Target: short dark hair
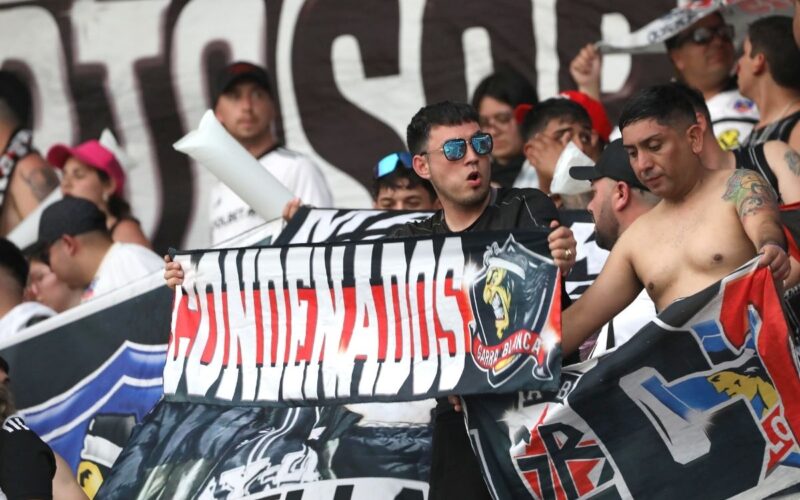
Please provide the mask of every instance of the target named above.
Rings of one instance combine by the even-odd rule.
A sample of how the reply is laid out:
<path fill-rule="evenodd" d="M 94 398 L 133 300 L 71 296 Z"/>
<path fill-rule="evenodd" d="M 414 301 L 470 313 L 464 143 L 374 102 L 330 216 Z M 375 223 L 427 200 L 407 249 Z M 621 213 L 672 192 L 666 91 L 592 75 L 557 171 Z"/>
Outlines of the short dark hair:
<path fill-rule="evenodd" d="M 431 128 L 435 126 L 452 126 L 467 123 L 478 123 L 479 119 L 478 114 L 475 108 L 465 103 L 455 103 L 448 100 L 423 107 L 413 117 L 407 128 L 407 144 L 409 151 L 413 154 L 419 154 L 426 149 Z"/>
<path fill-rule="evenodd" d="M 29 269 L 29 265 L 23 254 L 17 246 L 6 238 L 0 238 L 0 267 L 6 269 L 9 273 L 22 288 L 26 286 Z"/>
<path fill-rule="evenodd" d="M 751 57 L 759 54 L 763 54 L 769 66 L 770 75 L 779 86 L 796 89 L 800 89 L 800 51 L 794 41 L 792 23 L 792 18 L 784 16 L 770 16 L 755 21 L 749 26 L 748 33 L 751 45 Z"/>
<path fill-rule="evenodd" d="M 515 107 L 520 104 L 529 104 L 534 105 L 538 103 L 538 95 L 536 90 L 530 82 L 521 74 L 517 71 L 509 67 L 502 67 L 482 80 L 478 85 L 473 93 L 472 102 L 473 107 L 477 110 L 482 99 L 487 96 Z"/>
<path fill-rule="evenodd" d="M 579 104 L 567 98 L 556 97 L 545 100 L 533 107 L 525 116 L 520 127 L 520 132 L 524 141 L 545 129 L 548 123 L 558 118 L 573 122 L 584 124 L 591 129 L 592 125 L 591 119 L 587 111 Z"/>
<path fill-rule="evenodd" d="M 436 199 L 437 195 L 431 182 L 422 178 L 412 169 L 400 167 L 388 174 L 373 180 L 372 191 L 373 200 L 377 200 L 379 194 L 382 189 L 397 189 L 402 186 L 411 189 L 421 186 L 427 191 L 433 201 Z"/>
<path fill-rule="evenodd" d="M 622 110 L 619 121 L 619 127 L 621 131 L 627 126 L 638 121 L 648 119 L 655 119 L 660 125 L 671 126 L 683 122 L 690 124 L 697 124 L 694 108 L 683 92 L 672 84 L 661 84 L 642 89 L 631 97 L 625 104 Z"/>
<path fill-rule="evenodd" d="M 710 126 L 712 121 L 709 110 L 704 97 L 700 91 L 682 82 L 673 82 L 669 84 L 672 85 L 681 92 L 682 92 L 685 97 L 692 105 L 696 113 L 703 113 Z"/>

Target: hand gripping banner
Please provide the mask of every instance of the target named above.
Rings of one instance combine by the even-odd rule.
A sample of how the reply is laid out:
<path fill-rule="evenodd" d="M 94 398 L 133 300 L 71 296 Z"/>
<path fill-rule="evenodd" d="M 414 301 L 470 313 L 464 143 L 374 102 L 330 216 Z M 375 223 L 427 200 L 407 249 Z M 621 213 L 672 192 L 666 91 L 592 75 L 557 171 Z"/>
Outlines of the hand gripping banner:
<path fill-rule="evenodd" d="M 164 387 L 167 400 L 224 403 L 235 405 L 320 405 L 375 401 L 409 401 L 445 395 L 556 389 L 560 371 L 560 274 L 550 259 L 545 230 L 537 231 L 475 233 L 427 238 L 387 239 L 374 242 L 320 244 L 179 253 L 175 258 L 185 268 L 185 284 L 176 291 L 170 341 L 164 375 Z"/>

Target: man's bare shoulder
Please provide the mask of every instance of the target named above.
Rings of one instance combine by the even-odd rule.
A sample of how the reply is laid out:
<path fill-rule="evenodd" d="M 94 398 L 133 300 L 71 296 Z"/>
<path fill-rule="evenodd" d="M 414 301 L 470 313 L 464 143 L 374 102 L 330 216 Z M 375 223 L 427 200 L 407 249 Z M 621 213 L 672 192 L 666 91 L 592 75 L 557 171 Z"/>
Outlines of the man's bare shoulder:
<path fill-rule="evenodd" d="M 787 143 L 780 141 L 769 141 L 763 144 L 764 149 L 764 153 L 769 167 L 778 175 L 783 172 L 787 172 L 800 177 L 800 154 L 791 148 Z"/>
<path fill-rule="evenodd" d="M 745 169 L 737 169 L 733 170 L 723 170 L 713 172 L 724 189 L 722 191 L 722 200 L 734 204 L 738 212 L 747 209 L 758 209 L 762 207 L 776 205 L 776 197 L 774 191 L 765 178 L 759 173 L 753 170 Z"/>
<path fill-rule="evenodd" d="M 19 160 L 15 168 L 10 187 L 12 196 L 19 196 L 23 190 L 30 193 L 34 199 L 40 201 L 45 198 L 48 194 L 59 186 L 59 179 L 54 168 L 49 165 L 38 153 L 33 153 Z"/>
<path fill-rule="evenodd" d="M 29 175 L 34 171 L 39 169 L 46 168 L 50 170 L 55 174 L 55 171 L 39 153 L 34 152 L 18 160 L 15 171 L 25 175 Z"/>

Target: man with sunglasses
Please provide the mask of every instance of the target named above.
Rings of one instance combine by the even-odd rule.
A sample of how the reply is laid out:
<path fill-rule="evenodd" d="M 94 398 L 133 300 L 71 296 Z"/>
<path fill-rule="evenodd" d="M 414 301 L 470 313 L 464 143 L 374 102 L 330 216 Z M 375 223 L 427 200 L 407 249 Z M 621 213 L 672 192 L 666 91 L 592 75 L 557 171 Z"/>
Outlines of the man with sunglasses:
<path fill-rule="evenodd" d="M 422 211 L 437 210 L 441 208 L 435 191 L 430 182 L 419 177 L 413 169 L 411 153 L 406 152 L 398 152 L 387 155 L 374 166 L 372 191 L 374 208 L 386 210 L 418 210 Z"/>
<path fill-rule="evenodd" d="M 398 237 L 440 234 L 466 231 L 553 227 L 558 226 L 558 213 L 554 204 L 545 194 L 536 189 L 494 188 L 490 185 L 490 155 L 493 145 L 492 136 L 480 129 L 478 113 L 468 104 L 445 102 L 424 107 L 413 117 L 407 129 L 407 143 L 412 156 L 413 169 L 422 178 L 430 181 L 438 196 L 442 209 L 427 219 L 402 226 L 393 234 Z M 490 497 L 465 429 L 458 397 L 438 400 L 434 425 L 429 498 L 485 499 Z M 576 244 L 570 229 L 559 227 L 549 234 L 551 256 L 565 275 L 575 263 Z"/>
<path fill-rule="evenodd" d="M 701 91 L 705 99 L 711 114 L 714 134 L 724 149 L 733 149 L 744 143 L 758 119 L 758 111 L 752 101 L 742 96 L 737 89 L 735 80 L 732 76 L 735 64 L 734 33 L 733 27 L 726 22 L 720 13 L 714 13 L 704 17 L 665 42 L 669 57 L 680 79 L 685 83 Z"/>

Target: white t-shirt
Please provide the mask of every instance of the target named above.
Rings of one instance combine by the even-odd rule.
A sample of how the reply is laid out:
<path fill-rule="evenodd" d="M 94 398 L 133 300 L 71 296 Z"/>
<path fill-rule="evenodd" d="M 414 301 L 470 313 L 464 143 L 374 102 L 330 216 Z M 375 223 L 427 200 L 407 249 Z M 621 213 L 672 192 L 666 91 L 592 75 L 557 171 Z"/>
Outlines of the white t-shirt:
<path fill-rule="evenodd" d="M 759 113 L 755 103 L 741 95 L 738 90 L 734 89 L 716 95 L 706 101 L 707 106 L 711 117 L 714 134 L 723 149 L 728 150 L 737 148 L 743 144 L 759 119 Z"/>
<path fill-rule="evenodd" d="M 38 302 L 22 302 L 13 308 L 0 319 L 0 342 L 7 339 L 28 326 L 28 322 L 35 317 L 47 318 L 56 314 L 52 309 Z"/>
<path fill-rule="evenodd" d="M 162 259 L 157 254 L 145 247 L 138 244 L 115 242 L 111 246 L 102 261 L 92 281 L 85 290 L 80 301 L 84 302 L 100 295 L 110 292 L 163 268 L 164 264 Z"/>
<path fill-rule="evenodd" d="M 631 339 L 639 330 L 656 317 L 656 311 L 655 306 L 652 300 L 645 290 L 642 290 L 638 296 L 622 311 L 612 319 L 611 324 L 613 324 L 613 347 L 618 347 Z M 605 324 L 602 328 L 589 358 L 595 358 L 607 352 L 609 329 L 609 324 Z"/>
<path fill-rule="evenodd" d="M 330 208 L 333 204 L 331 192 L 320 169 L 307 157 L 299 153 L 291 151 L 283 147 L 278 147 L 259 158 L 259 162 L 282 184 L 305 204 L 321 208 Z M 212 188 L 210 214 L 212 246 L 224 241 L 266 222 L 224 183 L 219 182 Z"/>

